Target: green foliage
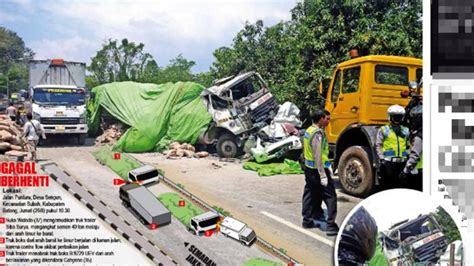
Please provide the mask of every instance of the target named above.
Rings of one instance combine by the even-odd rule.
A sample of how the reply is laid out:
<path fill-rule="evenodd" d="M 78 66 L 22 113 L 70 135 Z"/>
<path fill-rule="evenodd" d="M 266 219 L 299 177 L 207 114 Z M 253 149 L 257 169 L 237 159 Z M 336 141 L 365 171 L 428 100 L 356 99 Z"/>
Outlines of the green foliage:
<path fill-rule="evenodd" d="M 120 41 L 110 39 L 104 43 L 101 49 L 97 52 L 96 56 L 91 59 L 91 63 L 88 69 L 92 74 L 88 81 L 93 83 L 102 84 L 117 81 L 139 81 L 144 77 L 142 76 L 151 75 L 148 72 L 157 70 L 152 66 L 156 66 L 156 64 L 149 53 L 144 52 L 144 44 L 142 43 L 137 44 L 133 42 L 130 42 L 125 38 Z"/>
<path fill-rule="evenodd" d="M 438 207 L 434 213 L 435 218 L 442 228 L 443 233 L 447 238 L 449 243 L 453 242 L 457 240 L 461 240 L 461 236 L 459 231 L 455 223 L 451 217 L 442 207 Z"/>
<path fill-rule="evenodd" d="M 190 221 L 192 217 L 202 214 L 203 210 L 177 194 L 172 192 L 161 194 L 158 197 L 159 200 L 184 226 L 189 227 Z M 185 206 L 180 206 L 178 202 L 185 200 Z"/>
<path fill-rule="evenodd" d="M 229 214 L 231 213 L 225 210 L 221 207 L 217 206 L 213 206 L 213 209 L 224 216 L 232 216 Z"/>
<path fill-rule="evenodd" d="M 377 1 L 349 0 L 308 0 L 298 3 L 291 11 L 291 20 L 279 23 L 271 27 L 264 27 L 262 21 L 258 21 L 254 24 L 246 23 L 243 29 L 236 35 L 231 46 L 218 48 L 214 51 L 215 61 L 210 70 L 214 79 L 236 74 L 245 71 L 256 70 L 266 79 L 272 92 L 280 102 L 291 101 L 301 108 L 304 116 L 323 105 L 324 99 L 318 95 L 319 83 L 324 84 L 323 97 L 337 63 L 349 59 L 349 50 L 357 48 L 360 55 L 380 54 L 422 57 L 421 0 L 410 1 L 406 0 L 398 1 L 381 0 Z"/>
<path fill-rule="evenodd" d="M 106 83 L 110 83 L 116 81 L 135 81 L 145 83 L 151 83 L 160 84 L 169 82 L 188 81 L 193 81 L 207 86 L 211 85 L 213 79 L 210 73 L 206 73 L 192 74 L 192 68 L 196 63 L 183 57 L 181 54 L 170 61 L 169 65 L 163 68 L 159 66 L 150 54 L 145 52 L 143 43 L 136 44 L 125 39 L 121 41 L 109 39 L 96 54 L 92 59 L 91 63 L 87 69 L 92 74 L 86 77 L 86 83 L 88 88 L 92 88 Z"/>
<path fill-rule="evenodd" d="M 152 82 L 159 84 L 168 82 L 189 81 L 194 81 L 194 76 L 192 73 L 191 68 L 195 65 L 194 61 L 189 60 L 185 59 L 181 54 L 175 58 L 171 60 L 169 65 L 165 68 L 157 70 L 156 77 L 152 78 Z"/>
<path fill-rule="evenodd" d="M 136 160 L 123 153 L 122 152 L 121 156 L 119 160 L 114 159 L 115 152 L 113 152 L 110 146 L 103 146 L 92 153 L 98 162 L 108 167 L 120 176 L 124 180 L 128 181 L 128 172 L 141 166 Z"/>
<path fill-rule="evenodd" d="M 252 258 L 244 263 L 243 266 L 281 266 L 284 264 L 271 261 L 261 258 Z"/>
<path fill-rule="evenodd" d="M 283 253 L 286 254 L 287 252 L 287 250 L 283 248 L 279 248 L 278 250 Z"/>
<path fill-rule="evenodd" d="M 33 59 L 34 53 L 31 49 L 25 47 L 24 41 L 14 32 L 0 26 L 0 92 L 5 93 L 9 87 L 10 93 L 17 92 L 21 89 L 28 89 L 28 75 L 27 64 L 29 60 Z"/>

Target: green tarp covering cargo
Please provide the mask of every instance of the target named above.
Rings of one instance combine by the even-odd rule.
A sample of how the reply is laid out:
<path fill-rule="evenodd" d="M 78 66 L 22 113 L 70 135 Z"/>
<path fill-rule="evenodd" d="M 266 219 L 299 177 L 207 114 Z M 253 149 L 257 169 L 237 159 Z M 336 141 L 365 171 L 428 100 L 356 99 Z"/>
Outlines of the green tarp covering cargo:
<path fill-rule="evenodd" d="M 248 161 L 243 164 L 243 168 L 247 170 L 257 171 L 259 176 L 269 176 L 283 174 L 300 174 L 304 173 L 300 166 L 299 162 L 294 161 L 289 159 L 284 159 L 284 162 L 280 163 L 260 163 Z"/>
<path fill-rule="evenodd" d="M 115 118 L 130 127 L 115 145 L 114 150 L 128 152 L 141 152 L 160 151 L 166 148 L 171 141 L 185 142 L 193 144 L 197 141 L 201 130 L 207 128 L 211 118 L 201 100 L 200 95 L 204 87 L 199 84 L 191 82 L 183 82 L 160 84 L 145 84 L 133 82 L 117 82 L 106 84 L 93 88 L 91 92 L 91 99 L 88 103 L 88 109 L 90 121 L 89 125 L 92 135 L 98 132 L 100 121 L 100 115 L 104 109 Z"/>

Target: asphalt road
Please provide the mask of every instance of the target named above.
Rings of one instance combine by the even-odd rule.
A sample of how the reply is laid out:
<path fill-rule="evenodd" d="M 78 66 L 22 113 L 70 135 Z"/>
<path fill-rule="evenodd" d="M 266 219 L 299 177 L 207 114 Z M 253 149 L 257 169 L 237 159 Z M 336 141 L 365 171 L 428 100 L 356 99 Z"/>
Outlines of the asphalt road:
<path fill-rule="evenodd" d="M 123 220 L 120 216 L 103 203 L 86 189 L 71 176 L 66 172 L 65 172 L 54 163 L 45 163 L 40 167 L 48 174 L 77 198 L 81 200 L 88 208 L 92 210 L 101 218 L 117 231 L 121 233 L 127 240 L 131 242 L 141 251 L 155 263 L 165 265 L 178 265 L 175 261 L 167 255 L 150 241 L 143 237 L 144 236 L 127 222 Z"/>
<path fill-rule="evenodd" d="M 90 153 L 96 148 L 90 145 L 91 141 L 90 138 L 87 143 L 90 146 L 77 146 L 73 140 L 55 140 L 53 144 L 50 140 L 45 146 L 39 147 L 39 158 L 45 162 L 53 161 L 57 163 L 61 168 L 66 170 L 75 180 L 80 182 L 84 188 L 90 191 L 98 198 L 104 202 L 109 208 L 113 210 L 146 238 L 154 243 L 180 265 L 188 265 L 186 259 L 189 254 L 189 245 L 194 245 L 218 265 L 241 265 L 251 258 L 262 258 L 276 262 L 281 262 L 280 260 L 268 254 L 261 250 L 255 245 L 249 248 L 242 245 L 236 241 L 226 238 L 220 234 L 214 235 L 210 237 L 201 237 L 195 236 L 188 232 L 185 227 L 178 220 L 172 217 L 172 223 L 156 230 L 151 230 L 140 223 L 136 217 L 129 210 L 122 206 L 118 193 L 118 186 L 113 186 L 113 179 L 117 178 L 116 174 L 106 167 L 99 164 Z M 162 184 L 159 184 L 148 188 L 156 195 L 172 191 L 168 187 Z M 185 247 L 185 243 L 189 243 L 188 247 Z"/>
<path fill-rule="evenodd" d="M 303 188 L 305 183 L 303 175 L 292 175 L 258 176 L 256 172 L 244 170 L 240 162 L 226 162 L 214 157 L 202 159 L 184 158 L 175 160 L 167 159 L 162 154 L 152 153 L 146 154 L 132 154 L 142 162 L 154 165 L 165 172 L 165 176 L 173 181 L 182 185 L 189 191 L 212 206 L 220 207 L 230 212 L 233 217 L 243 221 L 253 228 L 258 235 L 275 246 L 282 249 L 290 256 L 307 265 L 329 265 L 333 263 L 335 237 L 328 237 L 321 229 L 304 229 L 301 225 L 302 220 L 301 213 Z M 337 223 L 340 225 L 348 213 L 361 199 L 346 195 L 342 190 L 337 189 L 338 201 L 338 210 Z"/>

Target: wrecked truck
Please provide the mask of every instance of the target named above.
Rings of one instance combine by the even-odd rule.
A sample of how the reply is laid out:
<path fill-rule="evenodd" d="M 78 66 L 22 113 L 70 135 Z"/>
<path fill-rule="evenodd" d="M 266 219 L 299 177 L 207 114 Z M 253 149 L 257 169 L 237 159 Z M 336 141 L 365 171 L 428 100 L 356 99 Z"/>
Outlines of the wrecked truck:
<path fill-rule="evenodd" d="M 448 241 L 446 237 L 443 233 L 441 227 L 432 214 L 421 215 L 412 220 L 405 220 L 395 224 L 388 231 L 381 234 L 381 241 L 384 251 L 385 256 L 391 265 L 398 265 L 401 263 L 404 265 L 411 265 L 414 263 L 437 263 L 446 250 L 448 245 Z"/>
<path fill-rule="evenodd" d="M 299 119 L 299 109 L 293 104 L 288 102 L 280 106 L 269 90 L 264 80 L 257 72 L 252 71 L 245 73 L 228 77 L 215 81 L 213 85 L 202 92 L 201 97 L 207 109 L 213 120 L 208 127 L 201 135 L 199 139 L 201 144 L 216 144 L 217 153 L 220 157 L 231 158 L 239 156 L 244 150 L 254 156 L 259 163 L 276 157 L 280 157 L 289 150 L 301 150 L 302 146 L 297 127 L 300 127 L 302 123 Z"/>

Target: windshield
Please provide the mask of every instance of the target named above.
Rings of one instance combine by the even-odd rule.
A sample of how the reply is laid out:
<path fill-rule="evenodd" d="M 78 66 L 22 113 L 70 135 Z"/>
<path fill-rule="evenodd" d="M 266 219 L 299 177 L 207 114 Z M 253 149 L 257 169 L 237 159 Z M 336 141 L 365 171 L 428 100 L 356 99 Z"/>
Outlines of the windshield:
<path fill-rule="evenodd" d="M 65 105 L 81 105 L 85 104 L 85 93 L 83 89 L 60 89 L 44 88 L 39 89 L 35 89 L 33 97 L 33 102 L 39 104 Z"/>
<path fill-rule="evenodd" d="M 201 228 L 205 228 L 213 225 L 216 225 L 219 220 L 219 216 L 215 217 L 214 218 L 203 221 L 200 222 L 199 225 Z"/>

